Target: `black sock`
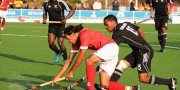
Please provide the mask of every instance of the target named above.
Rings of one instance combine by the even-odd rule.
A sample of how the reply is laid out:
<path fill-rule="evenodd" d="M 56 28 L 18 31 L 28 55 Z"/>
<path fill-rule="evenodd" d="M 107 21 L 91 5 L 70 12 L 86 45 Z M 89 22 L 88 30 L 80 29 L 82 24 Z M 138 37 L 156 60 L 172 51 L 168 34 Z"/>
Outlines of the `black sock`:
<path fill-rule="evenodd" d="M 149 79 L 149 84 L 156 85 L 154 84 L 163 85 L 170 85 L 171 84 L 171 80 L 169 79 L 165 79 L 154 76 L 151 76 L 150 81 Z"/>
<path fill-rule="evenodd" d="M 112 75 L 110 81 L 116 81 L 114 82 L 118 81 L 118 80 L 122 75 L 123 72 L 121 70 L 117 69 L 116 68 Z"/>
<path fill-rule="evenodd" d="M 61 50 L 62 57 L 63 55 L 64 60 L 67 60 L 67 53 L 66 49 L 62 51 Z"/>
<path fill-rule="evenodd" d="M 162 47 L 165 48 L 166 43 L 166 39 L 167 35 L 165 34 L 163 35 L 162 36 Z"/>
<path fill-rule="evenodd" d="M 158 35 L 158 40 L 161 47 L 162 45 L 162 35 Z"/>

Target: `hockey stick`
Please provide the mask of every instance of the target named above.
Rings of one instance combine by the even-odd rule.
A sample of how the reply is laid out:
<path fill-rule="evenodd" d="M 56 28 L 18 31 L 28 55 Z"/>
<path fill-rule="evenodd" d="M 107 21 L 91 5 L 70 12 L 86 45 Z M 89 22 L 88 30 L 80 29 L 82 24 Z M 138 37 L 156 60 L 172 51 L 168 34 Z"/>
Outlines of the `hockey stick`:
<path fill-rule="evenodd" d="M 33 86 L 25 90 L 31 90 L 36 89 L 40 87 L 42 87 L 48 85 L 52 83 L 52 81 L 47 81 L 49 82 L 41 83 L 43 84 Z M 58 79 L 54 82 L 58 82 L 65 79 L 65 77 L 63 77 Z"/>
<path fill-rule="evenodd" d="M 65 90 L 69 90 L 73 88 L 79 84 L 79 83 L 83 82 L 86 78 L 86 76 L 83 77 L 69 86 L 65 88 L 67 89 Z"/>
<path fill-rule="evenodd" d="M 60 24 L 62 22 L 58 21 L 47 21 L 47 23 L 59 23 Z"/>
<path fill-rule="evenodd" d="M 141 21 L 138 22 L 134 21 L 134 24 L 140 24 L 149 20 L 153 20 L 155 18 L 149 18 L 145 19 Z"/>

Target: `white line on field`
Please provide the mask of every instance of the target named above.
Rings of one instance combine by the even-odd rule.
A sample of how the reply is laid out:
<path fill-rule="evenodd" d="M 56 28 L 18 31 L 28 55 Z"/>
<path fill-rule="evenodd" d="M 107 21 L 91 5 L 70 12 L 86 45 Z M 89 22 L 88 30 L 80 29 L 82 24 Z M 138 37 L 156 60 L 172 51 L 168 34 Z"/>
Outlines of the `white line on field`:
<path fill-rule="evenodd" d="M 20 27 L 33 28 L 47 28 L 47 26 L 41 27 L 34 27 L 22 26 L 6 26 L 9 27 Z M 155 32 L 143 32 L 145 33 L 154 34 L 158 34 Z M 180 35 L 180 33 L 167 33 L 167 34 Z M 107 30 L 103 29 L 105 30 L 98 30 L 96 31 L 101 31 L 105 32 Z"/>
<path fill-rule="evenodd" d="M 2 34 L 0 35 L 9 36 L 13 36 L 26 37 L 42 37 L 43 38 L 48 36 L 44 36 L 32 35 L 24 35 L 12 34 Z M 167 46 L 165 47 L 167 48 L 176 49 L 180 50 L 180 47 Z M 160 46 L 155 44 L 151 44 L 149 45 L 158 47 Z"/>
<path fill-rule="evenodd" d="M 26 37 L 46 37 L 48 36 L 44 36 L 32 35 L 24 35 L 12 34 L 2 34 L 0 35 L 9 36 L 13 36 Z"/>

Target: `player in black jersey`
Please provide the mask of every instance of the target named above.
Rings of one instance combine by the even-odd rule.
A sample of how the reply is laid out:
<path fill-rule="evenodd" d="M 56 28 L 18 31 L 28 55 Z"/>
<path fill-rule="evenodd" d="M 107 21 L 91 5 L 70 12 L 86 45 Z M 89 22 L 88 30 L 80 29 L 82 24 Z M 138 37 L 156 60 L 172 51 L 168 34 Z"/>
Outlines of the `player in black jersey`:
<path fill-rule="evenodd" d="M 117 18 L 113 15 L 109 15 L 104 18 L 104 23 L 105 27 L 109 32 L 113 32 L 112 38 L 115 40 L 118 45 L 122 43 L 126 43 L 127 44 L 132 48 L 132 52 L 119 62 L 112 76 L 111 77 L 111 81 L 117 81 L 121 76 L 123 72 L 123 69 L 130 67 L 134 68 L 137 67 L 139 78 L 140 82 L 144 83 L 148 83 L 153 85 L 157 84 L 162 85 L 168 85 L 170 90 L 176 90 L 176 83 L 177 83 L 175 78 L 165 79 L 154 76 L 155 75 L 150 76 L 149 73 L 151 70 L 151 61 L 153 57 L 153 50 L 151 46 L 144 40 L 144 34 L 142 30 L 137 26 L 129 22 L 119 23 L 117 22 Z"/>
<path fill-rule="evenodd" d="M 49 21 L 59 21 L 62 23 L 60 24 L 54 23 L 50 23 L 48 27 L 48 41 L 50 49 L 54 51 L 56 54 L 54 58 L 54 62 L 57 63 L 59 62 L 59 55 L 63 54 L 62 55 L 64 59 L 64 63 L 67 59 L 67 55 L 66 48 L 63 43 L 64 39 L 64 34 L 65 24 L 68 18 L 69 18 L 73 15 L 75 11 L 72 6 L 71 6 L 68 4 L 63 0 L 46 0 L 48 1 L 44 2 L 43 7 L 44 8 L 43 11 L 43 24 L 46 24 L 47 16 L 47 12 L 49 16 Z M 60 48 L 60 50 L 59 50 L 54 42 L 57 37 L 57 41 Z M 68 15 L 66 16 L 65 17 L 64 12 L 65 10 L 69 11 Z"/>
<path fill-rule="evenodd" d="M 165 50 L 166 40 L 167 36 L 167 32 L 166 32 L 168 24 L 169 17 L 169 13 L 170 14 L 173 7 L 173 3 L 172 0 L 147 0 L 146 3 L 148 3 L 150 5 L 151 9 L 151 17 L 153 17 L 153 13 L 155 12 L 155 21 L 154 19 L 155 23 L 155 28 L 158 32 L 158 40 L 161 47 L 160 52 L 164 52 Z M 168 9 L 168 5 L 169 3 L 169 7 Z"/>

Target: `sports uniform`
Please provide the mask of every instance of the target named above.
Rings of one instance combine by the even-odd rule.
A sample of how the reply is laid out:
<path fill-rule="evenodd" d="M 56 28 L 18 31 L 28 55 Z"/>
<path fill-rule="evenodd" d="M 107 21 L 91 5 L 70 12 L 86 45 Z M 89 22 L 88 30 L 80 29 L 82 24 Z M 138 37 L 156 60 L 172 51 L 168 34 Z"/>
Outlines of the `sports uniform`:
<path fill-rule="evenodd" d="M 6 22 L 5 21 L 6 16 L 8 8 L 8 6 L 10 2 L 14 2 L 14 0 L 2 0 L 0 6 L 0 24 L 1 22 L 1 18 L 3 18 L 3 20 L 1 26 L 1 31 L 5 30 L 4 29 L 4 26 Z"/>
<path fill-rule="evenodd" d="M 132 48 L 132 52 L 119 62 L 116 68 L 111 77 L 111 81 L 118 81 L 118 80 L 122 75 L 124 69 L 129 67 L 131 66 L 132 68 L 137 67 L 139 78 L 140 82 L 144 83 L 148 83 L 154 85 L 158 84 L 161 85 L 167 85 L 169 88 L 169 90 L 176 90 L 176 84 L 177 82 L 175 78 L 166 79 L 160 78 L 156 76 L 152 75 L 148 75 L 151 70 L 151 61 L 153 57 L 153 50 L 151 46 L 144 40 L 144 34 L 142 30 L 137 26 L 129 22 L 125 22 L 121 23 L 118 24 L 117 19 L 114 15 L 109 15 L 104 18 L 104 24 L 108 32 L 113 32 L 112 38 L 115 40 L 118 45 L 122 43 L 126 43 L 127 44 Z"/>
<path fill-rule="evenodd" d="M 132 24 L 128 22 L 126 22 L 118 24 L 115 30 L 113 30 L 113 33 L 112 38 L 118 43 L 116 44 L 124 43 L 128 44 L 132 49 L 133 50 L 132 53 L 131 53 L 124 58 L 126 60 L 130 63 L 132 67 L 134 67 L 138 66 L 138 72 L 148 72 L 152 69 L 150 68 L 151 62 L 151 60 L 153 56 L 153 50 L 151 46 L 140 36 L 142 35 L 139 35 L 137 31 L 139 30 L 139 27 Z"/>
<path fill-rule="evenodd" d="M 55 0 L 54 2 L 48 1 L 50 2 L 45 2 L 43 5 L 43 12 L 47 17 L 47 12 L 49 16 L 49 21 L 60 21 L 64 19 L 65 17 L 64 12 L 65 10 L 69 11 L 73 10 L 72 6 L 71 6 L 64 1 L 62 0 L 57 1 Z M 50 23 L 48 29 L 48 33 L 52 33 L 55 34 L 59 39 L 59 37 L 63 37 L 64 30 L 65 28 L 65 24 Z"/>
<path fill-rule="evenodd" d="M 117 64 L 119 49 L 119 48 L 115 42 L 110 38 L 98 32 L 88 29 L 85 29 L 80 31 L 80 41 L 77 43 L 73 45 L 72 44 L 72 48 L 71 52 L 78 51 L 80 49 L 88 49 L 96 51 L 92 54 L 98 55 L 97 56 L 105 61 L 100 64 L 100 72 L 102 69 L 107 72 L 110 77 L 112 73 L 115 68 L 116 63 Z"/>
<path fill-rule="evenodd" d="M 150 6 L 154 11 L 155 9 L 155 20 L 154 18 L 155 24 L 155 29 L 158 30 L 158 40 L 161 46 L 160 52 L 161 51 L 162 52 L 164 52 L 166 41 L 167 34 L 166 32 L 168 24 L 169 17 L 168 13 L 169 15 L 168 7 L 168 3 L 171 5 L 173 4 L 172 0 L 147 0 L 146 2 L 151 5 Z M 170 6 L 169 10 L 170 9 L 171 11 L 172 7 L 173 6 Z"/>
<path fill-rule="evenodd" d="M 64 36 L 64 32 L 66 20 L 71 17 L 74 13 L 74 11 L 72 7 L 63 0 L 46 0 L 48 1 L 44 2 L 43 7 L 43 23 L 46 24 L 47 14 L 49 15 L 49 21 L 61 21 L 62 23 L 63 24 L 51 23 L 49 24 L 48 29 L 48 38 L 49 46 L 55 53 L 54 62 L 57 63 L 59 62 L 59 55 L 62 55 L 64 59 L 64 63 L 67 59 L 67 54 L 65 46 L 63 44 Z M 59 50 L 56 46 L 54 42 L 57 36 L 58 40 L 58 44 L 61 50 Z M 69 11 L 69 13 L 65 18 L 64 12 L 65 10 Z M 65 22 L 63 22 L 64 20 Z"/>

